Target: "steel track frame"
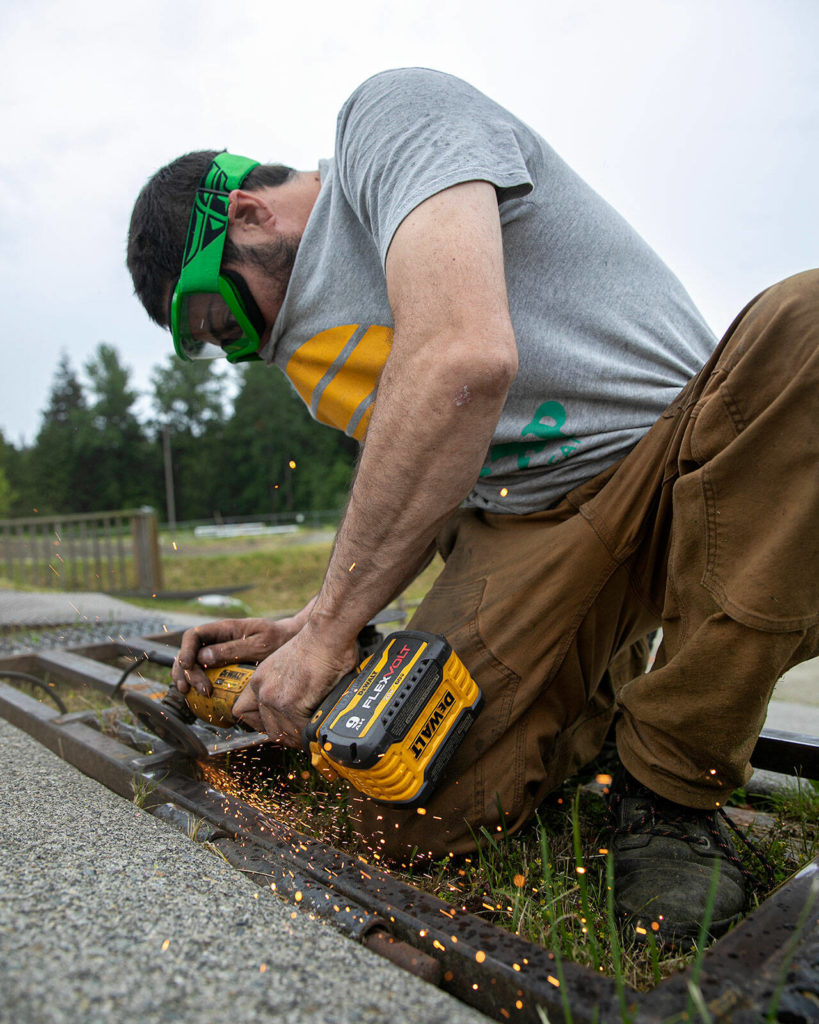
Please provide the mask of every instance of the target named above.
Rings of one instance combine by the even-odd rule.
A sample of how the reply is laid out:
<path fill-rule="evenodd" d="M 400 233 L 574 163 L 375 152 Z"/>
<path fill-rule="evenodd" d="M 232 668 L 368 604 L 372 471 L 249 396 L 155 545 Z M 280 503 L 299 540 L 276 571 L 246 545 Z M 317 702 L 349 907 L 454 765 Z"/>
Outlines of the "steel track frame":
<path fill-rule="evenodd" d="M 273 887 L 282 897 L 327 920 L 345 934 L 368 944 L 495 1019 L 541 1024 L 540 1006 L 552 1022 L 564 1020 L 567 1005 L 576 1024 L 620 1020 L 624 1002 L 634 1021 L 659 1024 L 679 1013 L 689 999 L 690 970 L 664 981 L 649 993 L 617 989 L 614 982 L 588 968 L 556 960 L 554 954 L 401 882 L 378 867 L 303 836 L 284 823 L 185 774 L 183 758 L 152 736 L 157 752 L 149 757 L 140 751 L 140 729 L 124 729 L 120 740 L 101 734 L 93 713 L 63 714 L 3 683 L 3 670 L 50 676 L 112 694 L 123 672 L 104 663 L 124 654 L 169 664 L 175 655 L 177 635 L 157 638 L 141 637 L 0 659 L 0 715 L 88 775 L 128 800 L 141 779 L 150 785 L 144 808 L 168 819 L 185 813 L 210 824 L 209 836 L 237 868 Z M 790 879 L 702 958 L 697 983 L 712 1020 L 757 1024 L 763 1011 L 778 997 L 789 1021 L 812 1021 L 819 1005 L 819 907 L 804 913 L 819 891 L 819 856 Z M 819 777 L 819 738 L 764 732 L 753 758 L 755 767 Z M 122 687 L 150 693 L 158 684 L 131 678 Z"/>

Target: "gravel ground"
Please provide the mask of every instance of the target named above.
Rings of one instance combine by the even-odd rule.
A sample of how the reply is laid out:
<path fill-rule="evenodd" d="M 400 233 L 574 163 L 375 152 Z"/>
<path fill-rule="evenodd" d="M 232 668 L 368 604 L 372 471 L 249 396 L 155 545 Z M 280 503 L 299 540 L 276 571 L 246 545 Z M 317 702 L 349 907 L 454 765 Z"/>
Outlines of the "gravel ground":
<path fill-rule="evenodd" d="M 98 592 L 30 592 L 0 588 L 0 658 L 33 650 L 43 650 L 102 642 L 119 637 L 162 634 L 207 621 L 202 615 L 172 613 L 141 609 L 125 601 Z"/>
<path fill-rule="evenodd" d="M 214 854 L 85 777 L 8 723 L 0 721 L 0 846 L 0 1021 L 4 1024 L 140 1024 L 158 1022 L 256 1022 L 280 1020 L 293 1024 L 379 1024 L 394 1021 L 422 1024 L 477 1024 L 488 1019 L 302 914 L 296 914 L 267 891 L 256 886 Z"/>
<path fill-rule="evenodd" d="M 38 651 L 104 642 L 122 637 L 151 636 L 163 633 L 167 630 L 178 630 L 180 625 L 169 623 L 167 615 L 162 617 L 144 618 L 113 622 L 82 622 L 72 625 L 17 626 L 0 630 L 0 658 L 31 651 Z"/>

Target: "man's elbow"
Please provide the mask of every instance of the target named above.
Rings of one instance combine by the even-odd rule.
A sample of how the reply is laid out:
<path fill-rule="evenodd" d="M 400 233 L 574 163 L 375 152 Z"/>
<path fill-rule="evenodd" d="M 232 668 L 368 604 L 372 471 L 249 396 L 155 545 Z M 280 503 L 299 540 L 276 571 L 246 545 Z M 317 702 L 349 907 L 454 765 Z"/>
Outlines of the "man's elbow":
<path fill-rule="evenodd" d="M 452 380 L 462 378 L 465 385 L 475 397 L 481 396 L 488 400 L 504 400 L 517 374 L 518 368 L 518 355 L 514 335 L 510 325 L 507 329 L 480 332 L 479 336 L 470 338 L 466 344 L 454 344 L 449 350 L 447 374 Z"/>
<path fill-rule="evenodd" d="M 497 357 L 496 373 L 499 385 L 503 390 L 504 396 L 508 391 L 517 376 L 518 368 L 518 352 L 514 334 L 510 326 L 505 342 Z"/>

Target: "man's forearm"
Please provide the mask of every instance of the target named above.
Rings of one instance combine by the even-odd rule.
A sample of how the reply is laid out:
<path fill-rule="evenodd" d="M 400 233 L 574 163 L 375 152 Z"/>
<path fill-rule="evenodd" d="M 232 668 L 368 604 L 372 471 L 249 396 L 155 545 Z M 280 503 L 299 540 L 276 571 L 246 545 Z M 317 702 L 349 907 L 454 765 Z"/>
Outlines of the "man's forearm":
<path fill-rule="evenodd" d="M 512 377 L 502 368 L 496 373 L 479 366 L 458 367 L 456 361 L 431 370 L 403 363 L 384 376 L 345 517 L 341 525 L 325 579 L 311 614 L 311 624 L 326 636 L 353 634 L 395 594 L 424 564 L 437 531 L 470 491 L 479 474 Z"/>

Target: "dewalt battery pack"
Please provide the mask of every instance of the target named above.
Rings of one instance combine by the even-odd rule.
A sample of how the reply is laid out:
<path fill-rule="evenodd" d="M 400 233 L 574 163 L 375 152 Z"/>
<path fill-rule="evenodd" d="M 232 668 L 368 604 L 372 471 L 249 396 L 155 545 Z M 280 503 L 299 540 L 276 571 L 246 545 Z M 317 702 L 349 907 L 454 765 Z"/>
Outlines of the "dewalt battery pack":
<path fill-rule="evenodd" d="M 362 665 L 354 677 L 346 677 L 323 702 L 304 731 L 304 744 L 312 756 L 314 767 L 328 778 L 343 777 L 360 791 L 382 803 L 401 806 L 423 804 L 483 705 L 482 692 L 443 636 L 408 630 L 392 633 Z"/>

